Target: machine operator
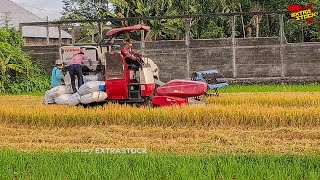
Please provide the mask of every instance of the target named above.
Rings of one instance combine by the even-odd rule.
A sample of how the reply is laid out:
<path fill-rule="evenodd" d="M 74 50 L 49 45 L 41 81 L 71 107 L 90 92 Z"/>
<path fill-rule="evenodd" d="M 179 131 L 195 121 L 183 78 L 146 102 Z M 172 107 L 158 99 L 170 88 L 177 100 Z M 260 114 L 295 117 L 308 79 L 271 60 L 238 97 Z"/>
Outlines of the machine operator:
<path fill-rule="evenodd" d="M 143 62 L 142 58 L 140 58 L 144 56 L 141 53 L 137 52 L 132 49 L 132 45 L 133 41 L 129 38 L 125 40 L 125 44 L 122 46 L 121 51 L 122 54 L 125 58 L 127 63 L 129 64 L 133 64 L 137 66 L 138 67 L 140 67 Z"/>

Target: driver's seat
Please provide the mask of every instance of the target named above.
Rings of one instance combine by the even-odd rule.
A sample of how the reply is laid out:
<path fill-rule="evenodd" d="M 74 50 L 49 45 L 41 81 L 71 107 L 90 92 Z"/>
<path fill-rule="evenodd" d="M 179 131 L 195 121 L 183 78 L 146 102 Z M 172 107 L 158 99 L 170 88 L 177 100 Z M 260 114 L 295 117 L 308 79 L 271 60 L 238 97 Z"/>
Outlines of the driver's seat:
<path fill-rule="evenodd" d="M 138 71 L 140 67 L 141 68 L 142 67 L 140 63 L 136 61 L 129 58 L 126 58 L 125 60 L 127 64 L 129 70 L 130 69 Z"/>

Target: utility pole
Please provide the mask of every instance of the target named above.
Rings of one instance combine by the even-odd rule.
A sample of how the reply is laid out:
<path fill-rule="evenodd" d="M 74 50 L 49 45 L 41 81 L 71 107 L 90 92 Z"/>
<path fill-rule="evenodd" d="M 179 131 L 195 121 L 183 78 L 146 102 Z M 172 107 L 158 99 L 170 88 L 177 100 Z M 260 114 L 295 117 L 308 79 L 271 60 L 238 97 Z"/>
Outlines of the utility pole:
<path fill-rule="evenodd" d="M 190 36 L 191 32 L 190 34 L 191 19 L 189 18 L 187 19 L 185 19 L 185 37 L 186 53 L 187 64 L 186 71 L 186 76 L 184 77 L 189 78 L 190 74 L 190 62 L 191 58 L 190 41 Z"/>
<path fill-rule="evenodd" d="M 4 27 L 8 29 L 9 27 L 9 21 L 10 23 L 9 16 L 9 12 L 4 12 L 5 15 L 4 20 Z"/>
<path fill-rule="evenodd" d="M 46 35 L 47 45 L 51 44 L 50 43 L 49 30 L 49 19 L 47 15 L 46 19 L 47 23 L 46 30 Z"/>
<path fill-rule="evenodd" d="M 103 22 L 98 22 L 98 25 L 99 27 L 98 26 L 99 30 L 100 40 L 103 40 Z M 98 14 L 99 12 L 102 8 L 102 4 L 101 0 L 99 1 L 99 5 Z"/>
<path fill-rule="evenodd" d="M 141 36 L 140 47 L 144 54 L 145 46 L 145 33 L 143 29 L 141 32 Z M 143 18 L 141 21 L 140 19 L 140 24 L 143 25 L 144 23 Z"/>
<path fill-rule="evenodd" d="M 58 27 L 59 33 L 59 44 L 58 42 L 59 45 L 59 49 L 62 45 L 62 27 L 59 23 Z"/>
<path fill-rule="evenodd" d="M 242 28 L 243 32 L 243 37 L 245 38 L 246 37 L 246 33 L 245 28 L 243 15 L 241 15 Z M 240 2 L 239 1 L 240 13 L 242 13 L 242 7 Z"/>
<path fill-rule="evenodd" d="M 283 79 L 286 75 L 286 71 L 285 56 L 284 52 L 285 48 L 286 40 L 284 29 L 284 15 L 282 14 L 280 15 L 279 16 L 279 20 L 280 30 L 279 34 L 280 38 L 280 50 L 281 66 L 281 76 Z"/>
<path fill-rule="evenodd" d="M 236 16 L 232 16 L 232 58 L 233 74 L 233 78 L 237 79 L 235 78 L 237 78 L 237 73 L 236 58 Z"/>

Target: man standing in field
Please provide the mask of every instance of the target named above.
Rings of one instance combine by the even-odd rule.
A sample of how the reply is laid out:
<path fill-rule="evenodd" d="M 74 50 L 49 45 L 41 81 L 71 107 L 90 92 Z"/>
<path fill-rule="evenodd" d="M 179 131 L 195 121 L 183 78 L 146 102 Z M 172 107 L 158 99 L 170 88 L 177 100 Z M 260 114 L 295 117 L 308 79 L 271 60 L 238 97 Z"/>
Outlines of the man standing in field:
<path fill-rule="evenodd" d="M 78 89 L 83 83 L 82 69 L 81 65 L 84 60 L 89 60 L 90 66 L 92 66 L 92 62 L 91 58 L 87 57 L 84 53 L 85 48 L 80 48 L 80 52 L 79 53 L 74 55 L 70 61 L 69 63 L 69 67 L 68 68 L 71 80 L 71 85 L 74 93 L 78 92 L 75 86 L 75 76 L 77 76 L 78 82 Z"/>

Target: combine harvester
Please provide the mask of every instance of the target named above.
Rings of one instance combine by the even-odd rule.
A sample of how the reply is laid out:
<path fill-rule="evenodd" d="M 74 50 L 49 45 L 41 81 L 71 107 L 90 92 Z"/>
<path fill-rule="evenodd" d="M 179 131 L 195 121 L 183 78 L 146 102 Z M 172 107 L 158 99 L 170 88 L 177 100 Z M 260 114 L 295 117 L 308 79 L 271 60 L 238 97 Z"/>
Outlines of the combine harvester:
<path fill-rule="evenodd" d="M 194 100 L 201 102 L 201 97 L 209 93 L 209 90 L 214 90 L 218 96 L 218 88 L 224 87 L 229 85 L 225 83 L 221 84 L 217 82 L 216 78 L 214 76 L 215 84 L 208 84 L 210 80 L 206 78 L 206 76 L 219 74 L 219 72 L 214 70 L 194 73 L 191 79 L 183 80 L 173 80 L 167 83 L 161 82 L 159 78 L 159 70 L 156 64 L 149 58 L 144 57 L 142 58 L 143 62 L 138 65 L 130 60 L 124 58 L 118 47 L 110 43 L 115 37 L 125 33 L 129 33 L 134 31 L 149 30 L 150 26 L 143 26 L 137 25 L 135 26 L 113 29 L 107 32 L 105 41 L 108 41 L 103 44 L 101 43 L 97 46 L 81 46 L 81 48 L 85 48 L 85 54 L 95 62 L 91 67 L 88 62 L 84 62 L 83 67 L 84 81 L 97 81 L 104 82 L 104 89 L 100 85 L 100 90 L 105 91 L 107 96 L 104 102 L 131 103 L 149 106 L 164 106 L 185 105 Z M 60 56 L 66 67 L 73 54 L 80 52 L 80 46 L 64 46 L 60 48 Z"/>

